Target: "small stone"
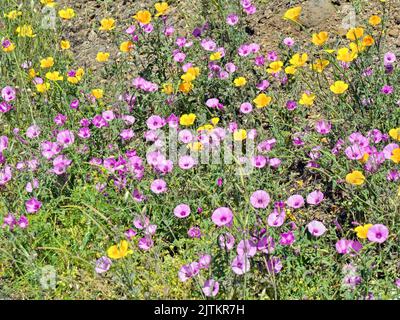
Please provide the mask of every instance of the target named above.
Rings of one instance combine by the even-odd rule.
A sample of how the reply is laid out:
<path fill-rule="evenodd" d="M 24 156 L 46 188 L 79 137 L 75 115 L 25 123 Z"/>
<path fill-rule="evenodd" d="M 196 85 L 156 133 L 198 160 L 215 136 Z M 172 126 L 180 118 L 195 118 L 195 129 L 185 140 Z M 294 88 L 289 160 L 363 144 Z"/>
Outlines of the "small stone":
<path fill-rule="evenodd" d="M 308 0 L 302 5 L 303 10 L 301 16 L 301 23 L 307 27 L 325 27 L 327 20 L 331 18 L 336 15 L 336 9 L 333 5 L 330 0 Z"/>

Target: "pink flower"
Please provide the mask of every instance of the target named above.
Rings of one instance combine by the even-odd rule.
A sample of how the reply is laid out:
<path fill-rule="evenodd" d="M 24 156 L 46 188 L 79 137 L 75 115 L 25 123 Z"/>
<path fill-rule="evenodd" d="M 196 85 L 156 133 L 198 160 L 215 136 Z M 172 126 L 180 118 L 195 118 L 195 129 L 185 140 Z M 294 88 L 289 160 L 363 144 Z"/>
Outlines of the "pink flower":
<path fill-rule="evenodd" d="M 295 239 L 293 232 L 289 231 L 290 232 L 283 233 L 280 235 L 280 239 L 279 243 L 282 245 L 287 246 L 285 245 L 290 245 L 294 243 Z"/>
<path fill-rule="evenodd" d="M 283 212 L 280 212 L 276 210 L 275 210 L 268 216 L 267 221 L 268 225 L 272 227 L 279 227 L 284 223 L 286 215 L 284 210 L 281 211 Z"/>
<path fill-rule="evenodd" d="M 236 70 L 236 68 L 235 64 L 231 63 L 233 62 L 228 62 L 225 66 L 226 71 L 229 73 L 234 73 Z"/>
<path fill-rule="evenodd" d="M 210 108 L 219 108 L 220 106 L 220 104 L 219 99 L 215 98 L 211 98 L 206 101 L 206 105 Z"/>
<path fill-rule="evenodd" d="M 3 88 L 1 92 L 1 95 L 4 101 L 9 102 L 13 101 L 16 97 L 16 93 L 15 89 L 9 86 L 7 86 Z"/>
<path fill-rule="evenodd" d="M 74 135 L 71 131 L 67 130 L 61 130 L 57 135 L 57 141 L 59 145 L 65 148 L 73 144 L 74 142 Z"/>
<path fill-rule="evenodd" d="M 219 244 L 222 249 L 231 250 L 234 246 L 235 242 L 235 238 L 229 233 L 224 233 L 226 234 L 221 234 L 218 239 Z"/>
<path fill-rule="evenodd" d="M 135 134 L 134 133 L 132 129 L 125 129 L 121 131 L 120 135 L 123 140 L 129 140 L 133 138 Z"/>
<path fill-rule="evenodd" d="M 161 179 L 157 179 L 153 181 L 150 188 L 152 192 L 156 193 L 154 194 L 159 194 L 163 193 L 167 191 L 167 185 L 165 181 Z"/>
<path fill-rule="evenodd" d="M 137 232 L 134 230 L 130 228 L 129 230 L 128 228 L 127 232 L 126 230 L 124 234 L 128 240 L 133 240 L 131 239 L 137 235 Z"/>
<path fill-rule="evenodd" d="M 350 253 L 359 252 L 362 248 L 362 244 L 357 241 L 343 239 L 339 239 L 335 244 L 336 250 L 339 254 L 346 254 Z"/>
<path fill-rule="evenodd" d="M 399 148 L 399 145 L 395 143 L 391 143 L 384 147 L 383 152 L 385 159 L 391 159 L 393 150 Z"/>
<path fill-rule="evenodd" d="M 265 253 L 270 254 L 274 252 L 275 248 L 275 243 L 274 239 L 270 236 L 263 236 L 257 243 L 257 250 L 261 251 Z"/>
<path fill-rule="evenodd" d="M 266 266 L 269 272 L 279 273 L 283 267 L 282 264 L 281 260 L 277 257 L 272 257 L 267 260 Z"/>
<path fill-rule="evenodd" d="M 306 200 L 308 204 L 313 205 L 317 205 L 321 203 L 324 198 L 324 194 L 321 191 L 317 190 L 312 192 L 308 195 Z"/>
<path fill-rule="evenodd" d="M 214 211 L 212 215 L 212 221 L 219 227 L 225 226 L 225 225 L 229 226 L 232 222 L 233 218 L 233 213 L 229 208 L 225 207 L 221 207 L 214 210 Z"/>
<path fill-rule="evenodd" d="M 138 247 L 142 250 L 147 251 L 152 248 L 154 244 L 153 240 L 148 236 L 144 236 L 146 237 L 141 238 L 138 243 Z"/>
<path fill-rule="evenodd" d="M 66 116 L 62 114 L 58 114 L 54 119 L 54 122 L 59 126 L 63 126 L 67 120 L 67 117 Z"/>
<path fill-rule="evenodd" d="M 112 263 L 111 259 L 105 256 L 101 256 L 96 262 L 96 266 L 95 269 L 96 273 L 100 274 L 103 273 L 107 272 L 110 268 Z"/>
<path fill-rule="evenodd" d="M 259 156 L 253 156 L 251 159 L 251 163 L 253 167 L 258 168 L 264 168 L 267 163 L 267 158 L 261 155 L 257 155 Z"/>
<path fill-rule="evenodd" d="M 155 115 L 149 117 L 146 123 L 149 129 L 151 130 L 155 130 L 160 128 L 164 126 L 166 122 L 165 121 L 164 119 L 159 116 Z"/>
<path fill-rule="evenodd" d="M 313 235 L 314 236 L 318 237 L 322 235 L 326 232 L 326 227 L 321 222 L 314 220 L 307 225 L 307 226 L 309 233 Z"/>
<path fill-rule="evenodd" d="M 288 37 L 284 39 L 283 42 L 286 46 L 291 47 L 293 46 L 295 42 L 292 38 Z"/>
<path fill-rule="evenodd" d="M 237 252 L 239 256 L 244 256 L 251 257 L 255 255 L 257 251 L 257 247 L 255 243 L 253 241 L 249 240 L 241 240 L 238 245 L 237 248 Z"/>
<path fill-rule="evenodd" d="M 209 280 L 206 280 L 202 288 L 202 290 L 205 296 L 209 297 L 213 297 L 217 295 L 219 290 L 219 283 L 216 281 L 212 279 L 207 279 Z"/>
<path fill-rule="evenodd" d="M 315 130 L 319 133 L 324 135 L 329 133 L 331 130 L 332 126 L 330 122 L 327 122 L 323 120 L 319 120 L 315 125 Z"/>
<path fill-rule="evenodd" d="M 29 213 L 35 213 L 39 211 L 42 205 L 42 203 L 35 198 L 31 198 L 25 202 L 26 211 Z"/>
<path fill-rule="evenodd" d="M 184 282 L 195 276 L 199 273 L 200 270 L 198 262 L 192 262 L 192 263 L 182 266 L 178 273 L 178 278 L 179 276 L 180 281 Z"/>
<path fill-rule="evenodd" d="M 254 208 L 260 208 L 265 209 L 268 205 L 270 201 L 270 197 L 268 193 L 266 191 L 262 190 L 257 190 L 251 195 L 250 200 L 251 203 Z"/>
<path fill-rule="evenodd" d="M 214 51 L 216 48 L 216 44 L 213 40 L 207 39 L 203 39 L 201 42 L 201 46 L 202 46 L 204 50 L 209 51 Z"/>
<path fill-rule="evenodd" d="M 17 225 L 22 229 L 26 229 L 28 227 L 29 223 L 28 218 L 26 216 L 22 215 L 17 222 Z"/>
<path fill-rule="evenodd" d="M 204 254 L 202 255 L 201 255 L 198 262 L 199 264 L 199 268 L 202 269 L 208 269 L 210 266 L 212 258 L 211 257 L 209 254 Z"/>
<path fill-rule="evenodd" d="M 111 110 L 105 110 L 107 111 L 103 111 L 102 114 L 103 119 L 107 121 L 108 122 L 110 122 L 115 119 L 115 116 L 113 111 Z"/>
<path fill-rule="evenodd" d="M 369 228 L 369 229 L 367 234 L 368 240 L 372 242 L 381 243 L 385 242 L 388 237 L 389 233 L 389 232 L 388 228 L 384 225 L 380 224 L 376 224 Z"/>
<path fill-rule="evenodd" d="M 250 262 L 248 258 L 244 256 L 239 255 L 235 257 L 231 264 L 231 267 L 234 273 L 241 275 L 249 271 L 250 269 Z"/>
<path fill-rule="evenodd" d="M 188 231 L 187 233 L 190 238 L 201 238 L 201 232 L 200 228 L 196 226 L 197 227 L 191 227 Z"/>
<path fill-rule="evenodd" d="M 148 217 L 144 216 L 145 217 L 135 217 L 133 224 L 136 228 L 140 230 L 145 228 L 149 225 L 150 221 Z"/>
<path fill-rule="evenodd" d="M 189 143 L 193 140 L 193 135 L 191 131 L 187 129 L 183 129 L 185 130 L 180 131 L 178 135 L 178 137 L 179 141 L 186 144 Z"/>
<path fill-rule="evenodd" d="M 240 104 L 240 112 L 246 114 L 250 113 L 253 109 L 252 105 L 250 104 L 252 103 L 247 102 Z"/>
<path fill-rule="evenodd" d="M 179 204 L 179 205 L 175 207 L 174 211 L 174 215 L 179 218 L 185 218 L 189 216 L 191 212 L 190 207 L 188 205 L 184 204 Z"/>
<path fill-rule="evenodd" d="M 391 52 L 387 52 L 384 56 L 384 64 L 385 66 L 393 64 L 396 60 L 396 56 L 395 54 Z"/>
<path fill-rule="evenodd" d="M 229 14 L 226 19 L 226 23 L 229 25 L 233 26 L 237 24 L 239 20 L 238 16 L 235 14 Z"/>
<path fill-rule="evenodd" d="M 1 152 L 7 149 L 9 144 L 9 141 L 7 136 L 0 136 L 0 152 Z"/>
<path fill-rule="evenodd" d="M 26 136 L 31 139 L 36 138 L 40 135 L 41 131 L 39 126 L 35 125 L 33 125 L 29 127 L 26 132 Z"/>
<path fill-rule="evenodd" d="M 292 195 L 294 196 L 290 196 L 287 200 L 287 205 L 292 208 L 296 209 L 302 207 L 304 204 L 304 198 L 300 195 Z"/>
<path fill-rule="evenodd" d="M 9 182 L 10 181 L 12 177 L 12 174 L 11 167 L 6 165 L 4 169 L 0 169 L 0 186 L 2 186 Z"/>
<path fill-rule="evenodd" d="M 271 158 L 269 161 L 269 165 L 270 167 L 275 169 L 279 167 L 282 161 L 280 159 L 276 158 Z"/>
<path fill-rule="evenodd" d="M 190 169 L 194 166 L 196 165 L 195 161 L 192 156 L 187 155 L 183 155 L 185 156 L 181 156 L 178 161 L 178 164 L 181 169 L 186 170 Z"/>

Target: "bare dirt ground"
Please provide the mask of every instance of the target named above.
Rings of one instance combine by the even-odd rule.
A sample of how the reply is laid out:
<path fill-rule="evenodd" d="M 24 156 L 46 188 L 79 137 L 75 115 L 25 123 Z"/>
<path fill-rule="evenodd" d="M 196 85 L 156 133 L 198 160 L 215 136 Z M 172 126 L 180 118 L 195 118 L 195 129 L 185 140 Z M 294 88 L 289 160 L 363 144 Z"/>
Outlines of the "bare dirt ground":
<path fill-rule="evenodd" d="M 352 10 L 357 14 L 356 25 L 364 25 L 365 20 L 372 14 L 382 15 L 379 0 L 300 0 L 296 1 L 290 0 L 253 0 L 257 6 L 257 12 L 253 15 L 247 17 L 248 31 L 253 40 L 262 44 L 265 51 L 275 49 L 282 38 L 289 35 L 301 40 L 309 36 L 308 34 L 295 25 L 282 20 L 282 15 L 288 8 L 299 5 L 303 6 L 303 12 L 301 16 L 301 21 L 310 32 L 326 30 L 342 36 L 345 32 L 343 23 L 349 22 Z M 101 18 L 112 17 L 116 19 L 118 25 L 128 26 L 131 22 L 133 14 L 140 9 L 151 7 L 157 1 L 151 0 L 136 1 L 132 0 L 60 0 L 60 6 L 71 6 L 77 11 L 77 19 L 69 24 L 64 35 L 73 43 L 73 50 L 79 61 L 85 61 L 96 70 L 95 56 L 98 51 L 109 51 L 117 55 L 117 45 L 112 43 L 108 35 L 97 31 Z M 174 24 L 177 30 L 191 30 L 194 26 L 202 24 L 205 20 L 205 12 L 212 5 L 210 0 L 170 0 L 169 3 L 174 13 Z M 400 0 L 386 0 L 386 6 L 389 13 L 388 47 L 392 50 L 400 52 Z"/>

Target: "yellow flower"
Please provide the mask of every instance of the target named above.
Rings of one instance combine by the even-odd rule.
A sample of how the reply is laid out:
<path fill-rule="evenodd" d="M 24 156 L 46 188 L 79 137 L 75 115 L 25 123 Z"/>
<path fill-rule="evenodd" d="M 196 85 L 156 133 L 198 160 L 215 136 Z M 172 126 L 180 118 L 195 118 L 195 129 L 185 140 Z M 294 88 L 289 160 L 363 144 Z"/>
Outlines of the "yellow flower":
<path fill-rule="evenodd" d="M 347 90 L 349 86 L 345 82 L 341 81 L 337 81 L 332 85 L 330 86 L 330 90 L 334 93 L 340 95 L 338 94 L 342 94 L 347 91 Z"/>
<path fill-rule="evenodd" d="M 37 35 L 33 34 L 33 30 L 31 25 L 24 25 L 22 26 L 18 26 L 16 30 L 18 37 L 28 37 L 32 38 L 36 36 Z"/>
<path fill-rule="evenodd" d="M 40 0 L 41 3 L 46 6 L 53 7 L 57 4 L 53 1 L 55 0 Z"/>
<path fill-rule="evenodd" d="M 62 81 L 63 79 L 63 78 L 58 71 L 53 71 L 55 72 L 48 72 L 46 73 L 46 77 L 48 80 L 55 81 Z"/>
<path fill-rule="evenodd" d="M 393 150 L 390 159 L 397 164 L 400 163 L 400 148 L 397 148 Z"/>
<path fill-rule="evenodd" d="M 51 57 L 47 57 L 47 58 L 40 60 L 40 67 L 45 69 L 46 68 L 51 68 L 54 64 L 54 59 Z"/>
<path fill-rule="evenodd" d="M 200 73 L 200 68 L 198 67 L 191 67 L 187 69 L 187 73 L 191 74 L 195 77 L 197 77 Z"/>
<path fill-rule="evenodd" d="M 359 159 L 359 163 L 360 162 L 364 164 L 367 162 L 370 156 L 368 153 L 364 153 L 361 159 Z"/>
<path fill-rule="evenodd" d="M 356 42 L 358 43 L 352 42 L 349 44 L 350 50 L 351 48 L 352 54 L 358 55 L 357 54 L 360 52 L 364 51 L 366 48 L 363 44 L 362 42 Z"/>
<path fill-rule="evenodd" d="M 70 42 L 66 40 L 62 40 L 60 43 L 60 46 L 62 50 L 68 50 L 70 47 Z"/>
<path fill-rule="evenodd" d="M 352 40 L 350 41 L 355 41 L 355 40 L 360 38 L 362 37 L 364 33 L 364 29 L 360 27 L 356 28 L 352 28 L 348 31 L 346 35 L 347 39 Z"/>
<path fill-rule="evenodd" d="M 2 45 L 2 50 L 7 53 L 14 51 L 16 47 L 15 44 L 13 44 L 10 40 L 10 45 L 9 43 L 8 47 L 3 47 Z"/>
<path fill-rule="evenodd" d="M 59 17 L 65 20 L 69 20 L 75 17 L 75 13 L 73 9 L 71 8 L 65 8 L 67 9 L 62 9 L 58 11 Z"/>
<path fill-rule="evenodd" d="M 301 54 L 301 55 L 298 53 L 294 55 L 293 56 L 290 60 L 290 62 L 293 66 L 297 67 L 301 67 L 305 65 L 305 64 L 308 60 L 308 55 L 305 53 Z"/>
<path fill-rule="evenodd" d="M 137 12 L 136 15 L 133 16 L 133 18 L 142 24 L 145 25 L 149 24 L 151 21 L 151 13 L 149 11 L 145 10 L 141 10 Z"/>
<path fill-rule="evenodd" d="M 246 130 L 242 129 L 238 129 L 240 130 L 235 130 L 233 134 L 233 137 L 235 141 L 241 141 L 246 139 L 247 138 L 247 134 Z"/>
<path fill-rule="evenodd" d="M 128 250 L 128 241 L 124 240 L 121 240 L 119 244 L 115 245 L 112 246 L 108 248 L 107 253 L 108 257 L 114 259 L 118 259 L 126 257 L 128 255 L 133 253 L 133 251 L 132 250 Z"/>
<path fill-rule="evenodd" d="M 217 117 L 215 117 L 211 119 L 211 123 L 215 126 L 219 123 L 220 119 Z"/>
<path fill-rule="evenodd" d="M 31 79 L 35 78 L 37 74 L 36 75 L 36 71 L 32 68 L 30 70 L 29 68 L 28 74 Z"/>
<path fill-rule="evenodd" d="M 221 59 L 222 55 L 221 52 L 218 51 L 213 53 L 210 56 L 210 60 L 213 61 Z"/>
<path fill-rule="evenodd" d="M 124 41 L 126 42 L 122 42 L 120 46 L 120 51 L 123 52 L 130 52 L 133 48 L 133 42 L 129 41 Z"/>
<path fill-rule="evenodd" d="M 50 87 L 50 84 L 46 82 L 45 83 L 39 84 L 36 85 L 36 88 L 39 93 L 44 93 L 48 91 Z"/>
<path fill-rule="evenodd" d="M 202 126 L 200 126 L 197 130 L 197 132 L 204 131 L 210 131 L 214 128 L 212 124 L 206 124 Z"/>
<path fill-rule="evenodd" d="M 283 62 L 281 61 L 275 61 L 269 64 L 269 69 L 268 67 L 267 72 L 273 74 L 277 73 L 282 70 Z"/>
<path fill-rule="evenodd" d="M 376 26 L 380 24 L 381 23 L 381 19 L 380 17 L 376 15 L 372 15 L 369 19 L 369 24 L 373 26 Z"/>
<path fill-rule="evenodd" d="M 162 92 L 168 95 L 171 95 L 172 94 L 174 90 L 172 84 L 168 83 L 164 84 L 163 83 L 163 87 Z"/>
<path fill-rule="evenodd" d="M 234 85 L 237 87 L 244 87 L 242 86 L 246 85 L 247 81 L 246 78 L 242 77 L 237 77 L 239 78 L 234 79 Z"/>
<path fill-rule="evenodd" d="M 294 75 L 296 73 L 297 69 L 293 66 L 287 66 L 285 69 L 285 73 L 287 74 Z"/>
<path fill-rule="evenodd" d="M 362 172 L 356 170 L 346 175 L 346 182 L 353 185 L 362 185 L 365 181 L 365 177 Z"/>
<path fill-rule="evenodd" d="M 185 81 L 186 82 L 190 82 L 194 80 L 195 80 L 196 76 L 192 73 L 187 72 L 181 76 L 181 79 Z"/>
<path fill-rule="evenodd" d="M 316 97 L 316 95 L 311 93 L 303 93 L 299 102 L 301 105 L 312 106 Z"/>
<path fill-rule="evenodd" d="M 394 128 L 389 131 L 389 134 L 391 138 L 395 140 L 400 141 L 400 127 L 398 128 Z"/>
<path fill-rule="evenodd" d="M 10 20 L 14 20 L 18 17 L 22 15 L 22 12 L 21 11 L 13 10 L 12 11 L 8 12 L 10 13 L 4 14 L 4 17 L 8 18 Z"/>
<path fill-rule="evenodd" d="M 99 62 L 107 62 L 109 58 L 110 54 L 111 53 L 105 52 L 98 52 L 96 56 L 96 60 Z"/>
<path fill-rule="evenodd" d="M 299 6 L 290 9 L 286 11 L 283 17 L 284 19 L 293 21 L 298 22 L 300 14 L 301 14 L 302 9 L 303 8 Z"/>
<path fill-rule="evenodd" d="M 180 118 L 180 125 L 187 126 L 192 126 L 196 118 L 196 115 L 192 113 L 188 114 L 183 114 Z"/>
<path fill-rule="evenodd" d="M 317 72 L 322 73 L 323 71 L 330 63 L 328 60 L 322 59 L 317 59 L 312 65 L 312 70 L 313 70 Z"/>
<path fill-rule="evenodd" d="M 319 46 L 323 46 L 321 45 L 325 44 L 329 37 L 328 32 L 323 31 L 319 33 L 314 33 L 312 36 L 312 40 L 311 40 L 314 45 Z"/>
<path fill-rule="evenodd" d="M 68 75 L 67 80 L 69 82 L 73 84 L 77 84 L 82 78 L 84 74 L 84 70 L 81 68 L 79 68 L 75 73 L 75 75 L 74 76 Z"/>
<path fill-rule="evenodd" d="M 187 145 L 187 149 L 188 148 L 195 151 L 199 151 L 203 149 L 203 144 L 200 142 L 192 142 Z"/>
<path fill-rule="evenodd" d="M 187 94 L 188 93 L 193 89 L 193 84 L 191 82 L 183 81 L 179 86 L 179 90 L 183 93 Z"/>
<path fill-rule="evenodd" d="M 373 37 L 370 35 L 366 35 L 363 40 L 362 42 L 362 46 L 369 47 L 367 46 L 372 46 L 374 43 L 375 42 Z"/>
<path fill-rule="evenodd" d="M 157 12 L 156 17 L 163 15 L 165 15 L 169 9 L 169 6 L 167 2 L 158 2 L 160 3 L 156 3 L 154 6 Z"/>
<path fill-rule="evenodd" d="M 357 237 L 361 239 L 365 239 L 367 238 L 367 234 L 370 227 L 372 227 L 372 224 L 366 224 L 362 226 L 358 226 L 353 230 L 357 233 Z"/>
<path fill-rule="evenodd" d="M 343 47 L 345 48 L 340 48 L 337 53 L 337 60 L 344 62 L 350 62 L 354 60 L 357 56 L 357 52 L 353 51 L 350 51 L 349 48 Z"/>
<path fill-rule="evenodd" d="M 109 31 L 114 29 L 115 27 L 115 20 L 112 18 L 105 18 L 100 21 L 101 26 L 100 26 L 99 30 L 104 31 Z"/>
<path fill-rule="evenodd" d="M 265 95 L 267 94 L 262 93 L 258 95 L 253 101 L 255 104 L 257 109 L 258 108 L 262 108 L 270 104 L 272 100 L 272 97 Z"/>
<path fill-rule="evenodd" d="M 93 89 L 91 92 L 91 93 L 96 99 L 100 99 L 103 98 L 104 94 L 104 91 L 101 89 Z"/>

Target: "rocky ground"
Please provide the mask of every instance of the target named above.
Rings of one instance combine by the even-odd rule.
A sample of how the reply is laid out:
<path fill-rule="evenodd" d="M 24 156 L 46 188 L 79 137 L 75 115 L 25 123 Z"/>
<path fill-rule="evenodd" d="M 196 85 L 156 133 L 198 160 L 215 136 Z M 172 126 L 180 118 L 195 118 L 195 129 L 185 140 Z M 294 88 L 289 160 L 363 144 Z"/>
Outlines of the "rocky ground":
<path fill-rule="evenodd" d="M 256 42 L 262 43 L 267 50 L 275 49 L 283 37 L 291 35 L 299 39 L 309 36 L 298 27 L 282 20 L 283 13 L 290 7 L 300 4 L 303 8 L 301 21 L 311 32 L 325 30 L 343 35 L 347 24 L 351 23 L 352 12 L 357 13 L 356 25 L 362 25 L 366 18 L 373 14 L 382 14 L 379 0 L 302 0 L 296 1 L 284 0 L 255 0 L 257 5 L 257 13 L 247 18 L 249 27 L 248 31 Z M 77 20 L 70 23 L 65 31 L 66 35 L 73 43 L 73 50 L 79 61 L 84 61 L 96 70 L 96 63 L 94 59 L 98 51 L 110 51 L 117 55 L 117 48 L 108 35 L 97 31 L 100 19 L 104 17 L 113 17 L 121 25 L 128 25 L 132 20 L 132 15 L 140 9 L 152 6 L 155 1 L 151 0 L 136 1 L 126 0 L 107 0 L 103 1 L 93 0 L 80 1 L 76 0 L 61 0 L 61 6 L 72 6 L 77 12 Z M 175 24 L 178 30 L 190 30 L 195 26 L 205 21 L 205 13 L 212 5 L 211 1 L 199 0 L 173 0 L 169 2 L 174 13 Z M 388 46 L 395 51 L 400 51 L 400 0 L 386 0 L 389 16 Z"/>

